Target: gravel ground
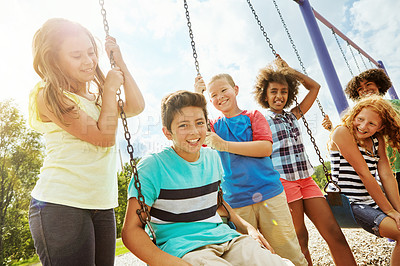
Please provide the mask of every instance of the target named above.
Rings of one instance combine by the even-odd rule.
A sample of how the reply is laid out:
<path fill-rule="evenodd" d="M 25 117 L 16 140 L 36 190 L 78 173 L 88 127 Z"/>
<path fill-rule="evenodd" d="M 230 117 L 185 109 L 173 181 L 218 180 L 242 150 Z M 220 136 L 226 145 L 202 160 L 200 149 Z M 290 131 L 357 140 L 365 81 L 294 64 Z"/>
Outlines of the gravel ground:
<path fill-rule="evenodd" d="M 389 265 L 390 261 L 391 252 L 394 246 L 394 243 L 385 238 L 379 238 L 361 229 L 342 229 L 345 236 L 352 250 L 358 265 Z M 310 250 L 314 265 L 318 266 L 329 265 L 334 265 L 329 252 L 327 245 L 311 222 L 307 219 L 306 223 L 309 233 L 310 240 L 309 241 L 309 250 Z M 134 266 L 145 266 L 146 264 L 130 253 L 129 253 L 116 257 L 115 264 L 117 266 L 131 265 Z"/>

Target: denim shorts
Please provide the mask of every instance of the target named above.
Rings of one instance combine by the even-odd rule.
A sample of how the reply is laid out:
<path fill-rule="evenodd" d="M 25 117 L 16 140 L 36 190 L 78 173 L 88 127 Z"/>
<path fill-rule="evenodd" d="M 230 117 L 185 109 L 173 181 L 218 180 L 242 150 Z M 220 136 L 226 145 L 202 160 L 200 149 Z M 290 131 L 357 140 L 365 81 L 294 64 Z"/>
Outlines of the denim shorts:
<path fill-rule="evenodd" d="M 64 266 L 90 266 L 94 265 L 99 266 L 110 266 L 114 265 L 115 247 L 116 236 L 115 217 L 113 209 L 103 210 L 94 210 L 82 209 L 40 201 L 32 198 L 30 206 L 29 217 L 29 224 L 35 247 L 43 266 L 49 266 L 53 265 Z"/>
<path fill-rule="evenodd" d="M 380 209 L 375 209 L 367 205 L 359 204 L 351 204 L 352 209 L 355 219 L 360 226 L 367 231 L 379 237 L 381 237 L 380 233 L 379 232 L 379 226 L 383 219 L 387 217 L 389 217 Z"/>

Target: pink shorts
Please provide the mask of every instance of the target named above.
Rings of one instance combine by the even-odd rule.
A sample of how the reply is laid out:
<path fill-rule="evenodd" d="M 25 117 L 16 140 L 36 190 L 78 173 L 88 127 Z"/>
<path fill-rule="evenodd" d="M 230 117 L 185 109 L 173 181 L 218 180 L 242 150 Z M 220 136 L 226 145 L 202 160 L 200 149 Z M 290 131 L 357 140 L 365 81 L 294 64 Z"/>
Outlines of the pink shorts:
<path fill-rule="evenodd" d="M 296 180 L 297 181 L 288 181 L 284 179 L 280 178 L 280 179 L 285 191 L 287 199 L 287 202 L 290 203 L 300 199 L 306 199 L 318 197 L 324 197 L 322 192 L 321 190 L 316 183 L 312 178 L 313 177 L 308 177 L 308 178 Z"/>

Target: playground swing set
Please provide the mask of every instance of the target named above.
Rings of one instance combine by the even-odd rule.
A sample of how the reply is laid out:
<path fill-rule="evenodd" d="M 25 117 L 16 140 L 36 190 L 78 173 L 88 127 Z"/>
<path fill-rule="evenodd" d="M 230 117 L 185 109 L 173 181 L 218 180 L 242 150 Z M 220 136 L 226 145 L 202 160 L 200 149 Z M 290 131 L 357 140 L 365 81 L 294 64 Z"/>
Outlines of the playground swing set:
<path fill-rule="evenodd" d="M 295 0 L 299 5 L 323 71 L 337 109 L 340 114 L 348 105 L 345 97 L 343 102 L 344 95 L 339 82 L 340 90 L 337 90 L 338 79 L 329 55 L 316 22 L 316 18 L 331 29 L 340 49 L 351 75 L 354 76 L 344 52 L 338 40 L 337 35 L 346 41 L 359 71 L 361 72 L 359 65 L 351 48 L 352 47 L 357 50 L 365 67 L 368 68 L 364 60 L 363 56 L 367 58 L 370 64 L 382 68 L 386 71 L 381 61 L 377 62 L 373 59 L 313 9 L 307 0 Z M 361 227 L 355 221 L 348 198 L 342 193 L 340 188 L 332 178 L 330 173 L 325 164 L 305 117 L 300 108 L 295 96 L 295 103 L 301 115 L 303 122 L 323 169 L 327 182 L 324 188 L 326 199 L 340 227 L 345 228 L 357 228 Z M 127 142 L 127 151 L 130 157 L 130 164 L 134 181 L 134 185 L 138 192 L 138 201 L 141 207 L 136 212 L 143 225 L 147 227 L 151 235 L 152 241 L 156 244 L 156 235 L 150 223 L 151 218 L 150 213 L 143 196 L 134 158 L 134 150 L 130 140 L 131 139 L 124 110 L 124 103 L 120 96 L 121 92 L 120 89 L 117 94 L 117 99 L 120 111 L 120 115 L 124 129 L 124 136 Z M 186 0 L 183 0 L 193 55 L 197 75 L 200 76 L 200 70 L 190 18 L 188 5 Z M 280 10 L 275 0 L 272 0 L 280 18 L 282 24 L 298 60 L 304 74 L 308 75 Z M 273 46 L 271 41 L 263 27 L 250 0 L 247 0 L 248 5 L 256 20 L 264 37 L 275 58 L 279 57 Z M 218 203 L 217 207 L 223 206 L 227 212 L 227 217 L 222 217 L 224 222 L 228 224 L 231 228 L 235 229 L 235 225 L 230 220 L 230 215 L 228 209 L 223 203 L 223 196 L 221 188 L 219 186 L 218 195 Z M 109 28 L 104 5 L 104 0 L 99 0 L 105 33 L 109 36 Z M 316 101 L 323 117 L 326 115 L 320 102 L 317 97 Z M 389 91 L 391 98 L 398 98 L 393 86 Z M 115 67 L 115 63 L 111 52 L 110 57 L 111 68 Z"/>

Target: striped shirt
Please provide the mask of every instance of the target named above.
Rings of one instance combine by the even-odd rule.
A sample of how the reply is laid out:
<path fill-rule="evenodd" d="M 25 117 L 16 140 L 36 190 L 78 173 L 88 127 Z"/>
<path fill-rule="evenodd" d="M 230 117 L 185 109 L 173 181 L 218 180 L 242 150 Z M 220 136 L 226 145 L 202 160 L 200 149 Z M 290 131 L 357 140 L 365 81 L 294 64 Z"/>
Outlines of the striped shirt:
<path fill-rule="evenodd" d="M 161 188 L 159 194 L 158 198 L 154 203 L 150 211 L 151 217 L 151 222 L 161 224 L 176 222 L 203 222 L 220 223 L 221 219 L 217 212 L 217 197 L 219 180 L 210 184 L 204 186 L 184 189 L 165 189 Z"/>
<path fill-rule="evenodd" d="M 271 157 L 274 168 L 279 172 L 282 178 L 288 181 L 294 181 L 310 177 L 314 171 L 312 166 L 306 153 L 302 138 L 301 137 L 300 126 L 296 117 L 292 112 L 283 112 L 281 115 L 268 110 L 267 113 L 266 118 L 270 126 L 273 138 L 273 149 Z"/>
<path fill-rule="evenodd" d="M 197 248 L 210 244 L 217 244 L 229 241 L 240 234 L 223 223 L 217 212 L 217 204 L 218 186 L 223 173 L 222 167 L 218 153 L 210 148 L 201 148 L 199 159 L 194 162 L 189 162 L 180 157 L 171 147 L 166 147 L 160 152 L 151 154 L 141 159 L 137 166 L 138 173 L 141 185 L 141 191 L 145 199 L 145 203 L 150 206 L 151 224 L 155 232 L 157 245 L 162 250 L 174 256 L 180 257 Z M 138 197 L 138 193 L 134 185 L 134 179 L 132 179 L 128 189 L 128 197 Z"/>
<path fill-rule="evenodd" d="M 331 167 L 332 179 L 337 182 L 338 186 L 341 188 L 341 192 L 346 195 L 351 203 L 368 205 L 374 208 L 378 208 L 378 206 L 372 198 L 365 187 L 362 181 L 354 169 L 350 164 L 343 156 L 339 151 L 330 151 L 331 161 Z M 377 166 L 379 159 L 379 157 L 377 153 L 378 149 L 378 139 L 373 136 L 371 138 L 373 142 L 373 153 L 368 152 L 365 148 L 358 145 L 358 147 L 363 157 L 367 164 L 369 169 L 372 176 L 375 177 L 377 172 Z"/>

